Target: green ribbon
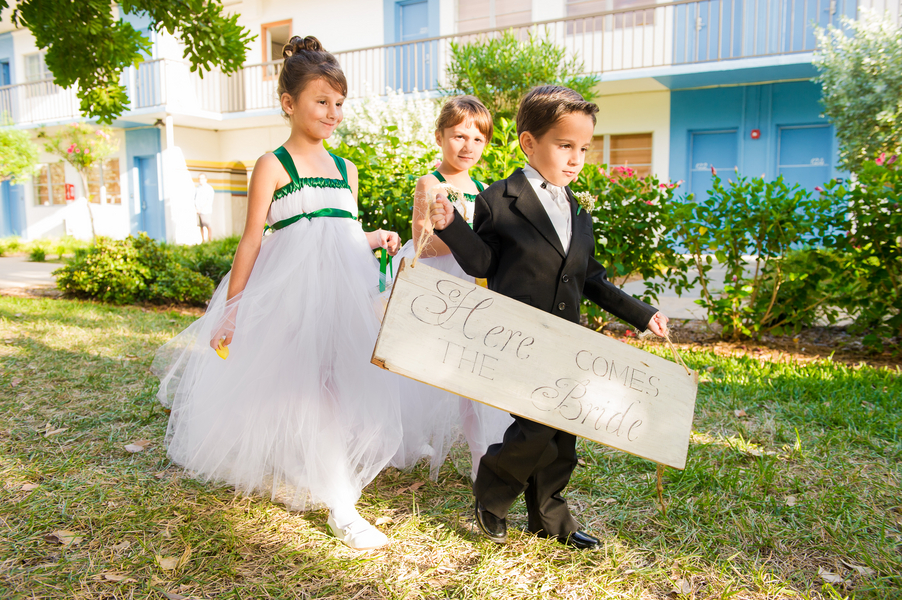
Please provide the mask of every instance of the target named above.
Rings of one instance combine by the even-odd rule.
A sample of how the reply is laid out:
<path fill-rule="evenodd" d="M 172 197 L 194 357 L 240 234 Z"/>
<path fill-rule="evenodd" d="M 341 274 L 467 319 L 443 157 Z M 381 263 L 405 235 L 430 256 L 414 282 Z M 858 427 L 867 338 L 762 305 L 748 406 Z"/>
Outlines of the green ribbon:
<path fill-rule="evenodd" d="M 350 212 L 342 209 L 330 208 L 324 208 L 308 213 L 302 213 L 277 222 L 271 226 L 267 225 L 264 229 L 264 232 L 269 229 L 274 230 L 279 230 L 300 220 L 305 218 L 309 220 L 318 217 L 349 218 L 356 220 L 356 216 Z"/>
<path fill-rule="evenodd" d="M 379 287 L 381 292 L 384 292 L 386 288 L 386 274 L 387 270 L 391 270 L 391 275 L 393 278 L 393 261 L 389 260 L 389 256 L 387 250 L 384 248 L 380 248 L 380 270 L 381 274 Z"/>

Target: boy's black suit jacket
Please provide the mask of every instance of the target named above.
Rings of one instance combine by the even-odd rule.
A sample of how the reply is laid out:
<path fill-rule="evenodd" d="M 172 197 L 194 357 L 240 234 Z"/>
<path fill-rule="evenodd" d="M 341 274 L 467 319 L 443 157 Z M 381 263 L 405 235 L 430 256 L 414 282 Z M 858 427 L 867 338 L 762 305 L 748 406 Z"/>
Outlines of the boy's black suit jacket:
<path fill-rule="evenodd" d="M 607 280 L 605 268 L 594 258 L 595 244 L 591 215 L 585 210 L 576 211 L 579 205 L 569 188 L 565 188 L 570 199 L 572 234 L 569 252 L 565 254 L 559 238 L 548 215 L 522 170 L 518 169 L 508 178 L 495 183 L 476 196 L 473 229 L 457 213 L 448 228 L 436 233 L 449 247 L 463 270 L 473 277 L 487 278 L 490 289 L 573 322 L 579 322 L 579 305 L 583 295 L 607 311 L 644 331 L 656 309 L 624 292 Z"/>

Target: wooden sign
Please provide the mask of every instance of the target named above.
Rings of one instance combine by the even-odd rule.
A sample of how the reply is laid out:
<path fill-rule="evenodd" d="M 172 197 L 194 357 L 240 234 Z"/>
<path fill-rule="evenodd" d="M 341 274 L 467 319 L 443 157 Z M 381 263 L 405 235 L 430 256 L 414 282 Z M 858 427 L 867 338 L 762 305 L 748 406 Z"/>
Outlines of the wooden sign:
<path fill-rule="evenodd" d="M 697 375 L 672 362 L 420 263 L 412 267 L 403 260 L 395 280 L 371 361 L 384 369 L 659 463 L 680 469 L 685 466 L 697 389 Z"/>

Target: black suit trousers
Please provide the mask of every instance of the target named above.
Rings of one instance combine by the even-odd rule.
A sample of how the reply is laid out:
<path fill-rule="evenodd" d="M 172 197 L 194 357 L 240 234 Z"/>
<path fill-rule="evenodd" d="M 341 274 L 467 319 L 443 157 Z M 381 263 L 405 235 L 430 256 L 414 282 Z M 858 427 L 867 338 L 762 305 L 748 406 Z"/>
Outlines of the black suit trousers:
<path fill-rule="evenodd" d="M 506 517 L 509 509 L 520 493 L 524 493 L 528 514 L 528 530 L 534 533 L 542 532 L 551 536 L 564 537 L 580 529 L 568 510 L 566 501 L 561 495 L 577 463 L 576 436 L 515 415 L 514 421 L 504 434 L 503 443 L 491 445 L 481 460 L 474 486 L 474 495 L 491 513 L 499 517 Z"/>

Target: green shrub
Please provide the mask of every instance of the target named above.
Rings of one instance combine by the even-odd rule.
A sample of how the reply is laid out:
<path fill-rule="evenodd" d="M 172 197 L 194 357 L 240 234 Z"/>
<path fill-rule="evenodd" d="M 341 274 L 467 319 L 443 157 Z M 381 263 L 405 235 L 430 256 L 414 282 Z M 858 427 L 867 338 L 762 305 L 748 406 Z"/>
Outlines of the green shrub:
<path fill-rule="evenodd" d="M 18 236 L 10 236 L 0 240 L 0 256 L 12 254 L 19 252 L 23 246 L 23 242 Z"/>
<path fill-rule="evenodd" d="M 582 74 L 586 72 L 584 65 L 575 56 L 568 59 L 566 49 L 540 37 L 535 31 L 530 31 L 527 39 L 521 42 L 511 29 L 496 37 L 481 37 L 476 41 L 465 44 L 451 43 L 451 57 L 447 69 L 449 85 L 441 91 L 447 95 L 470 94 L 480 99 L 491 112 L 497 124 L 501 118 L 514 119 L 521 98 L 533 87 L 546 84 L 561 85 L 574 89 L 589 100 L 593 99 L 599 76 Z"/>
<path fill-rule="evenodd" d="M 702 297 L 697 302 L 707 310 L 709 322 L 721 324 L 725 335 L 738 339 L 742 335 L 750 336 L 777 327 L 775 316 L 782 310 L 777 301 L 783 278 L 779 262 L 793 249 L 806 244 L 819 244 L 830 235 L 836 224 L 834 204 L 824 195 L 813 196 L 798 185 L 788 186 L 781 176 L 774 181 L 738 176 L 736 181 L 728 180 L 726 186 L 713 168 L 712 189 L 706 197 L 697 200 L 691 194 L 684 203 L 676 206 L 672 216 L 677 241 L 687 249 L 698 273 L 694 281 L 701 289 Z M 709 274 L 715 259 L 727 269 L 722 291 L 714 289 Z"/>
<path fill-rule="evenodd" d="M 843 296 L 847 288 L 849 256 L 827 248 L 806 248 L 791 251 L 784 256 L 770 260 L 762 271 L 761 290 L 751 308 L 752 314 L 767 315 L 762 320 L 762 329 L 777 335 L 797 333 L 801 330 L 821 323 L 834 325 L 843 313 L 839 307 L 848 302 Z"/>
<path fill-rule="evenodd" d="M 57 287 L 67 295 L 85 299 L 94 299 L 115 304 L 128 304 L 140 301 L 144 298 L 148 280 L 152 279 L 151 271 L 140 260 L 139 253 L 134 244 L 134 238 L 130 237 L 123 240 L 116 240 L 100 237 L 90 249 L 80 252 L 66 265 L 53 273 L 57 278 Z"/>
<path fill-rule="evenodd" d="M 46 260 L 46 256 L 47 252 L 46 248 L 40 245 L 32 245 L 31 249 L 29 253 L 29 260 L 35 262 L 43 262 Z"/>
<path fill-rule="evenodd" d="M 419 177 L 433 170 L 438 149 L 428 149 L 419 158 L 405 151 L 399 138 L 391 134 L 395 127 L 387 127 L 389 134 L 384 145 L 377 147 L 369 145 L 349 145 L 344 142 L 333 148 L 334 153 L 353 162 L 358 168 L 358 203 L 361 221 L 365 230 L 385 229 L 396 231 L 404 241 L 412 237 L 411 219 L 416 183 Z"/>
<path fill-rule="evenodd" d="M 214 284 L 212 280 L 183 266 L 175 261 L 168 265 L 166 270 L 160 273 L 149 286 L 146 296 L 146 301 L 153 304 L 168 304 L 175 303 L 202 306 L 211 298 L 214 288 Z"/>
<path fill-rule="evenodd" d="M 111 240 L 107 238 L 98 238 L 94 246 L 88 249 L 77 249 L 74 258 L 64 267 L 53 272 L 57 277 L 57 286 L 68 295 L 80 298 L 94 299 L 115 304 L 126 304 L 140 302 L 155 304 L 177 303 L 203 305 L 213 292 L 214 284 L 212 280 L 181 265 L 172 251 L 141 232 L 137 237 L 130 236 L 123 240 Z"/>
<path fill-rule="evenodd" d="M 210 279 L 217 285 L 230 270 L 240 238 L 236 235 L 226 238 L 214 240 L 195 245 L 180 245 L 172 246 L 171 249 L 176 259 L 181 265 Z"/>
<path fill-rule="evenodd" d="M 902 337 L 902 175 L 895 157 L 882 155 L 875 160 L 865 162 L 857 174 L 857 182 L 829 183 L 821 194 L 829 202 L 845 208 L 838 224 L 841 233 L 827 241 L 847 258 L 839 306 L 855 317 L 853 332 L 865 333 L 865 343 L 879 349 L 893 337 Z"/>

